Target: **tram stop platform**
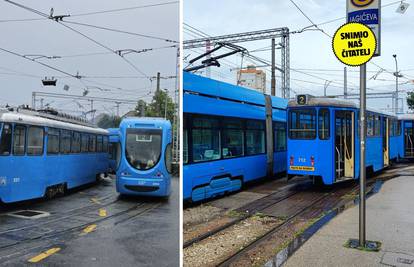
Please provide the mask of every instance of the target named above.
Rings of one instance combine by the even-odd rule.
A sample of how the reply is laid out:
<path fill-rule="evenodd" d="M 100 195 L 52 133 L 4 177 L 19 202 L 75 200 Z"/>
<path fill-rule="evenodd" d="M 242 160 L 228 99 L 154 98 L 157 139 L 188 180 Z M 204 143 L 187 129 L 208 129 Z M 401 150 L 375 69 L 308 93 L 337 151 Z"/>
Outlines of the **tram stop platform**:
<path fill-rule="evenodd" d="M 336 216 L 318 231 L 293 254 L 283 266 L 289 267 L 306 266 L 407 266 L 414 266 L 414 176 L 400 176 L 384 183 L 380 191 L 368 198 L 366 204 L 366 239 L 383 243 L 379 252 L 362 251 L 344 247 L 345 243 L 351 238 L 359 238 L 359 206 L 355 205 Z"/>

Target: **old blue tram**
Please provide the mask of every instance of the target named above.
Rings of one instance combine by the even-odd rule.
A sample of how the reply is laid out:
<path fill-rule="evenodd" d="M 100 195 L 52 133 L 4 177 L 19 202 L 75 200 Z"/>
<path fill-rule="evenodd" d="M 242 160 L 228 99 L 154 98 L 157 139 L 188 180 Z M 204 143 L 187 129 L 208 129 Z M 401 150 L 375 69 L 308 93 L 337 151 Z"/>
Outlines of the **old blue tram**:
<path fill-rule="evenodd" d="M 403 158 L 410 159 L 414 159 L 414 114 L 402 114 L 398 116 L 399 121 L 401 122 L 402 126 L 401 126 L 403 134 L 402 144 L 403 148 Z"/>
<path fill-rule="evenodd" d="M 288 108 L 288 151 L 287 156 L 289 176 L 298 175 L 307 175 L 319 182 L 326 184 L 332 184 L 340 181 L 359 178 L 359 107 L 354 103 L 349 101 L 329 98 L 318 98 L 307 95 L 299 95 L 296 100 L 289 101 Z M 401 125 L 396 116 L 379 111 L 367 110 L 366 166 L 369 170 L 378 171 L 390 165 L 392 161 L 403 156 Z"/>
<path fill-rule="evenodd" d="M 184 124 L 183 137 L 183 198 L 187 201 L 199 201 L 242 189 L 242 184 L 266 177 L 270 177 L 286 171 L 286 111 L 287 101 L 277 97 L 272 97 L 252 90 L 184 72 L 183 77 L 184 88 L 183 97 Z"/>
<path fill-rule="evenodd" d="M 171 123 L 167 120 L 160 118 L 127 117 L 121 121 L 119 129 L 119 148 L 116 153 L 116 177 L 116 187 L 118 192 L 123 195 L 136 195 L 166 197 L 170 195 L 171 187 L 172 159 L 172 130 Z"/>
<path fill-rule="evenodd" d="M 40 112 L 26 109 L 10 109 L 8 110 L 0 110 L 0 201 L 6 203 L 27 200 L 46 196 L 51 197 L 58 193 L 62 193 L 66 190 L 95 181 L 98 174 L 108 172 L 108 131 L 95 127 L 81 119 L 48 110 Z"/>

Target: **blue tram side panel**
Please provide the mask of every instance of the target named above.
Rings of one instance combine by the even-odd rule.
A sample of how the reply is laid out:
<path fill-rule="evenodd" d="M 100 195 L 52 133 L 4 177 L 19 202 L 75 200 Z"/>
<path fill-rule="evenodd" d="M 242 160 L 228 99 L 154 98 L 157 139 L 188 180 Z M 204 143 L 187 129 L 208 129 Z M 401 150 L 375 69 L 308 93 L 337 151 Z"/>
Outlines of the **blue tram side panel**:
<path fill-rule="evenodd" d="M 340 181 L 359 178 L 359 143 L 359 107 L 350 101 L 336 99 L 318 98 L 307 95 L 299 95 L 296 100 L 289 101 L 288 108 L 288 148 L 287 159 L 289 176 L 298 175 L 307 175 L 325 184 L 332 184 Z M 403 156 L 402 145 L 403 136 L 401 132 L 401 124 L 396 116 L 375 110 L 367 110 L 366 166 L 373 171 L 377 171 L 389 166 L 392 162 L 397 160 Z"/>
<path fill-rule="evenodd" d="M 109 138 L 109 145 L 108 149 L 109 159 L 109 169 L 111 173 L 115 173 L 117 168 L 117 162 L 116 158 L 118 154 L 117 154 L 120 147 L 119 128 L 108 128 Z"/>
<path fill-rule="evenodd" d="M 63 117 L 56 114 L 49 114 L 27 110 L 20 109 L 16 110 L 0 110 L 0 201 L 6 203 L 21 201 L 44 197 L 45 195 L 52 196 L 59 192 L 96 181 L 97 175 L 108 171 L 108 132 L 67 116 Z"/>
<path fill-rule="evenodd" d="M 183 197 L 185 201 L 199 201 L 232 192 L 240 190 L 244 183 L 281 173 L 286 171 L 286 111 L 287 101 L 281 98 L 267 96 L 253 90 L 184 72 L 183 77 L 184 94 L 183 99 L 184 122 L 183 145 Z M 266 122 L 266 109 L 270 115 Z M 273 142 L 274 146 L 266 147 Z M 274 139 L 269 141 L 268 137 Z"/>
<path fill-rule="evenodd" d="M 119 193 L 123 195 L 135 195 L 165 197 L 169 196 L 171 191 L 172 151 L 172 132 L 171 123 L 167 120 L 159 118 L 146 118 L 130 117 L 122 120 L 119 127 L 119 132 L 120 148 L 117 166 L 116 177 L 116 188 Z"/>

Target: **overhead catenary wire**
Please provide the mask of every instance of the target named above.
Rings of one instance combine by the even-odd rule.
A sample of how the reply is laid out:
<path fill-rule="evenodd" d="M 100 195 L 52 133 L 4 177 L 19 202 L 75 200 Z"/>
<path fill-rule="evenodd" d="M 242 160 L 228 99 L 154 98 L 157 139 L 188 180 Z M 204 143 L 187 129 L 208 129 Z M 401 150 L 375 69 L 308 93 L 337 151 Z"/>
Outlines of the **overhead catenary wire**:
<path fill-rule="evenodd" d="M 105 10 L 88 12 L 86 13 L 76 13 L 69 16 L 73 17 L 76 17 L 94 15 L 98 14 L 111 13 L 125 11 L 155 7 L 168 5 L 177 4 L 180 2 L 178 1 L 172 1 L 168 2 L 163 2 L 151 4 L 121 8 Z M 27 18 L 25 19 L 12 19 L 0 20 L 0 23 L 9 22 L 18 22 L 33 21 L 46 20 L 46 18 Z"/>
<path fill-rule="evenodd" d="M 116 51 L 109 47 L 97 41 L 85 34 L 63 23 L 59 21 L 55 21 L 59 24 L 76 33 L 80 35 L 94 43 L 103 48 L 117 55 L 129 65 L 136 70 L 136 71 L 145 76 L 149 76 L 141 70 L 131 62 L 124 57 L 118 55 Z M 8 0 L 4 0 L 4 1 L 34 13 L 44 17 L 46 18 L 50 18 L 49 15 L 29 7 L 25 6 L 13 1 Z"/>

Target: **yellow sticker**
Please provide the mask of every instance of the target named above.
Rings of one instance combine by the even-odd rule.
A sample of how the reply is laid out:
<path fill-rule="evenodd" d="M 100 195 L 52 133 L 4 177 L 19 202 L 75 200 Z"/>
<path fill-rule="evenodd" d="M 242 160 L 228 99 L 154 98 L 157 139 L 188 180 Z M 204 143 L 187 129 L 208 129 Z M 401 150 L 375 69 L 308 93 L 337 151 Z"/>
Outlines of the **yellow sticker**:
<path fill-rule="evenodd" d="M 290 166 L 290 170 L 306 171 L 314 171 L 315 169 L 314 167 L 304 166 Z"/>
<path fill-rule="evenodd" d="M 362 65 L 366 63 L 373 57 L 376 50 L 377 43 L 375 35 L 371 29 L 367 26 L 363 24 L 359 23 L 347 23 L 340 27 L 336 32 L 333 38 L 332 45 L 334 53 L 338 60 L 347 65 L 352 66 L 358 66 Z"/>

